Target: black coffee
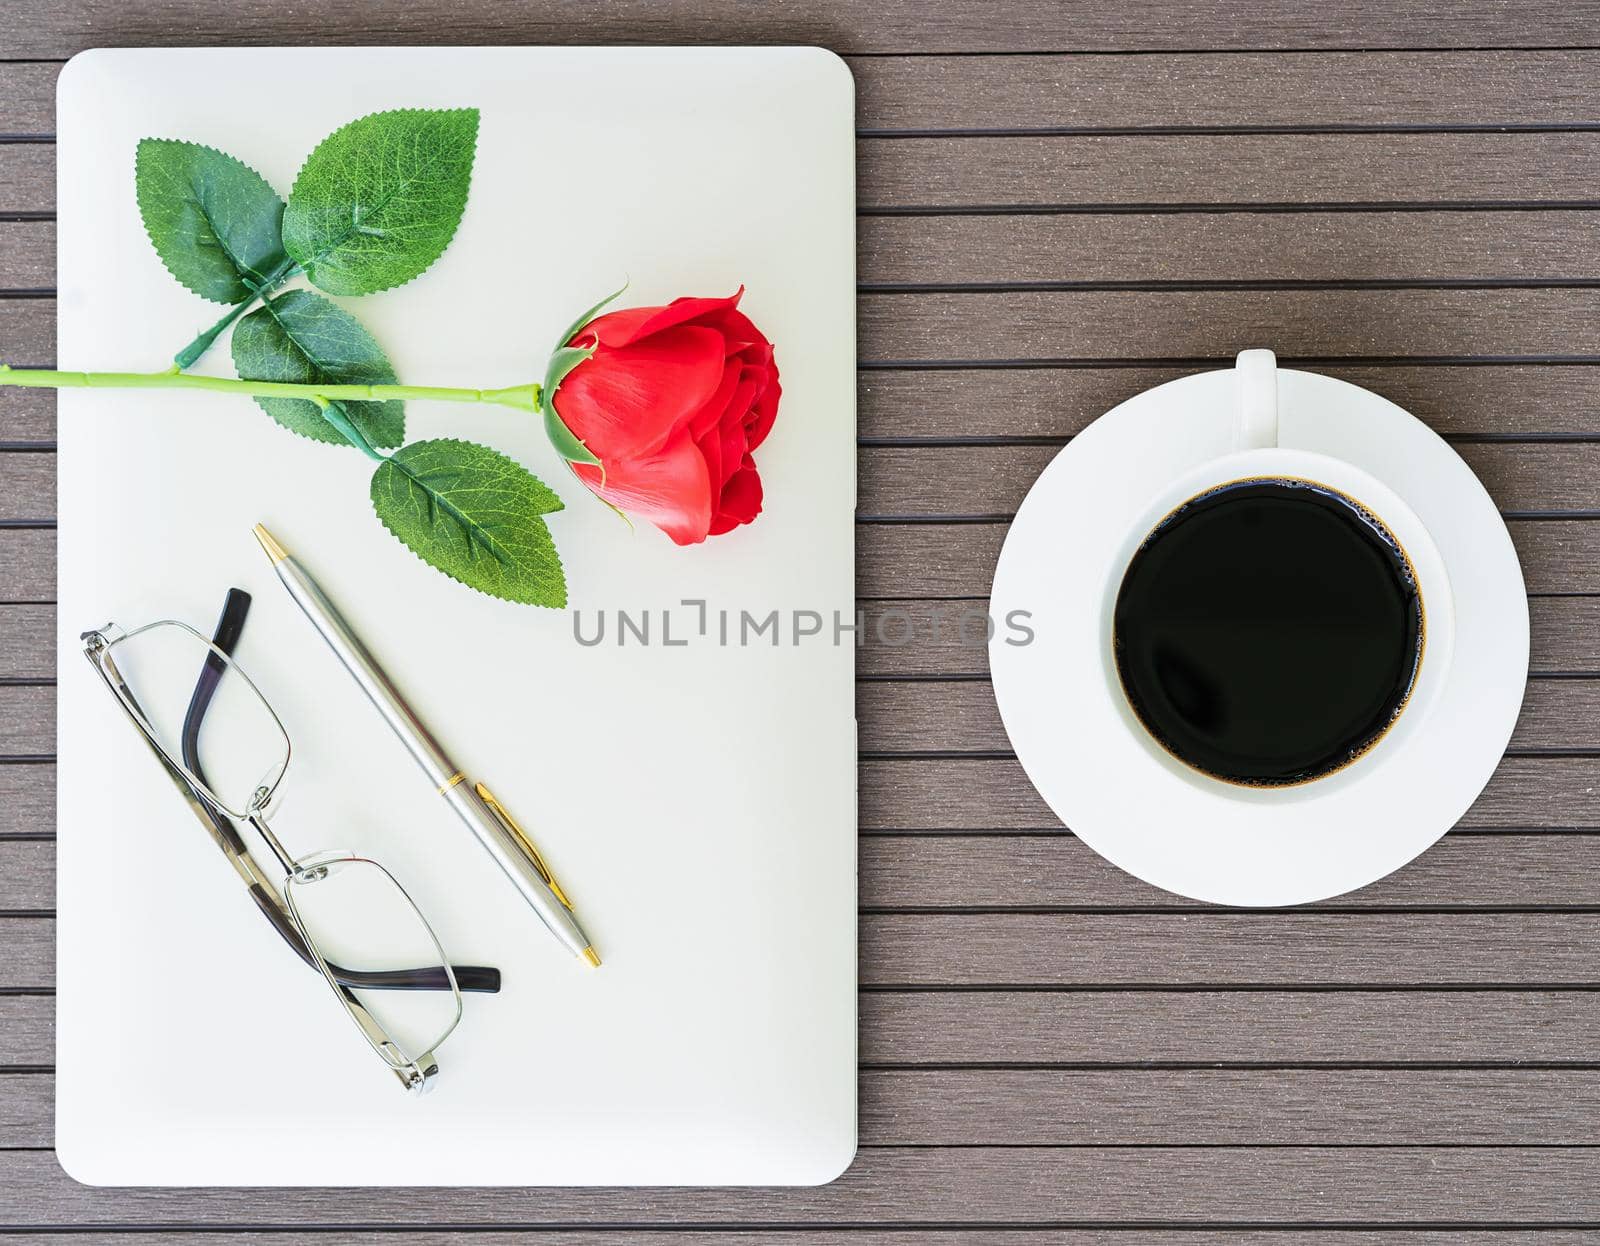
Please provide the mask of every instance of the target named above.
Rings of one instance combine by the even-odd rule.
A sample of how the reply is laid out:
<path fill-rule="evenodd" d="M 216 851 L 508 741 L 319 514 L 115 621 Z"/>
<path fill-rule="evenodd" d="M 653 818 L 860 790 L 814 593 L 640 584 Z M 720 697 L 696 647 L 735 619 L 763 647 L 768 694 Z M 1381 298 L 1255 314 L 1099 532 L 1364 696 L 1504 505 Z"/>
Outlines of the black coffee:
<path fill-rule="evenodd" d="M 1216 778 L 1254 786 L 1298 784 L 1333 773 L 1373 746 L 1402 711 L 1416 677 L 1423 649 L 1423 606 L 1412 567 L 1395 538 L 1376 517 L 1336 490 L 1296 479 L 1251 479 L 1223 485 L 1195 497 L 1162 520 L 1132 557 L 1115 602 L 1113 643 L 1118 672 L 1130 704 L 1148 731 L 1175 757 Z"/>

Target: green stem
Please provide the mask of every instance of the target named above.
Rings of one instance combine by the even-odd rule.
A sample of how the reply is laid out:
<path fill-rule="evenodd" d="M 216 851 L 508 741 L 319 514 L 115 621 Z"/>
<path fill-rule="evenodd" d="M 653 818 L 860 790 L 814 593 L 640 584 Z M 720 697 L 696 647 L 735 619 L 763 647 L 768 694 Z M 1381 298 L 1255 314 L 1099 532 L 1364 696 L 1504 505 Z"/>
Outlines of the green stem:
<path fill-rule="evenodd" d="M 249 298 L 234 306 L 213 325 L 195 338 L 173 358 L 179 369 L 189 368 L 204 355 L 225 330 L 274 290 L 301 271 L 300 267 L 292 260 L 286 258 L 275 270 L 267 275 Z"/>
<path fill-rule="evenodd" d="M 497 405 L 531 413 L 536 410 L 539 387 L 531 383 L 495 389 L 387 384 L 304 384 L 233 379 L 167 371 L 148 373 L 124 372 L 78 372 L 38 369 L 12 369 L 0 363 L 0 386 L 39 388 L 168 389 L 200 391 L 258 397 L 293 398 L 314 401 L 374 401 L 418 399 Z"/>
<path fill-rule="evenodd" d="M 324 419 L 353 446 L 364 453 L 370 459 L 381 462 L 389 457 L 376 449 L 356 426 L 341 402 L 331 402 L 320 397 L 313 400 L 319 408 Z"/>

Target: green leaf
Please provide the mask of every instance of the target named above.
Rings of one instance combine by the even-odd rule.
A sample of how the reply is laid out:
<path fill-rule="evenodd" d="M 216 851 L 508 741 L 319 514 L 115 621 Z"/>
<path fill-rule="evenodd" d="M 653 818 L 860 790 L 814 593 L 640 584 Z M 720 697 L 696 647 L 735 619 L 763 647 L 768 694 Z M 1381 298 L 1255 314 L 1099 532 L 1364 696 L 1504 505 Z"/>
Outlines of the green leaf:
<path fill-rule="evenodd" d="M 447 110 L 406 109 L 371 114 L 334 131 L 311 153 L 296 178 L 283 219 L 284 246 L 315 286 L 334 294 L 367 294 L 403 284 L 426 270 L 448 247 L 464 211 L 473 165 L 479 113 L 471 108 Z"/>
<path fill-rule="evenodd" d="M 265 302 L 236 326 L 231 340 L 235 366 L 242 379 L 309 384 L 394 384 L 397 378 L 382 349 L 354 316 L 313 291 L 293 290 Z M 404 435 L 404 404 L 397 400 L 345 401 L 330 403 L 374 446 L 388 448 L 400 445 Z M 321 441 L 343 444 L 348 440 L 311 400 L 259 397 L 255 400 L 269 416 L 293 432 Z"/>
<path fill-rule="evenodd" d="M 256 172 L 230 155 L 195 143 L 147 138 L 138 143 L 135 165 L 136 198 L 146 231 L 163 263 L 176 279 L 199 296 L 221 303 L 236 303 L 249 299 L 256 288 L 280 276 L 288 262 L 279 230 L 285 207 L 269 184 Z"/>
<path fill-rule="evenodd" d="M 443 439 L 407 444 L 379 466 L 372 477 L 371 492 L 374 508 L 384 526 L 424 561 L 469 587 L 504 600 L 551 607 L 567 604 L 565 575 L 543 515 L 562 509 L 561 498 L 519 464 L 489 447 L 462 441 Z"/>

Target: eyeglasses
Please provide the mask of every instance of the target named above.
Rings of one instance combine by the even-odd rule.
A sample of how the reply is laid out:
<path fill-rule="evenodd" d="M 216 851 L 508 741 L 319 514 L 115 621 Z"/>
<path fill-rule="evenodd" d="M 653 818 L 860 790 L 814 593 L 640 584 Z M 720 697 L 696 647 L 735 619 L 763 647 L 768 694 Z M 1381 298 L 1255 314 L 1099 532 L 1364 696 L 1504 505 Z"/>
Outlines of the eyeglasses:
<path fill-rule="evenodd" d="M 340 850 L 296 858 L 291 856 L 268 825 L 292 755 L 289 737 L 273 708 L 231 657 L 251 603 L 247 592 L 231 589 L 212 640 L 182 622 L 165 620 L 126 631 L 112 624 L 82 635 L 85 654 L 246 885 L 258 908 L 302 960 L 318 969 L 375 1052 L 411 1092 L 425 1090 L 438 1070 L 435 1053 L 462 1016 L 461 991 L 498 992 L 501 974 L 492 967 L 451 965 L 430 925 L 394 877 L 375 861 Z M 236 822 L 250 827 L 275 857 L 284 877 L 278 885 L 250 852 Z"/>

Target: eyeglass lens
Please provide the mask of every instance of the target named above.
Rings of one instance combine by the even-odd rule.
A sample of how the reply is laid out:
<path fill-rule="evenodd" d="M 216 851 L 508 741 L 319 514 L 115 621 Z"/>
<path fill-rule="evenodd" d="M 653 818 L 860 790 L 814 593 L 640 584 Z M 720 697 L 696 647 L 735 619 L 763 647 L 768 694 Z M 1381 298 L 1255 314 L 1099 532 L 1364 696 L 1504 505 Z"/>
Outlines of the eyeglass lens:
<path fill-rule="evenodd" d="M 348 856 L 330 856 L 303 863 L 286 885 L 287 898 L 304 934 L 324 960 L 358 973 L 442 967 L 445 959 L 433 932 L 405 892 L 387 871 L 372 861 Z M 411 991 L 358 988 L 352 992 L 410 1062 L 427 1054 L 451 1032 L 462 1013 L 457 991 Z"/>
<path fill-rule="evenodd" d="M 159 623 L 129 634 L 112 647 L 110 656 L 140 710 L 155 741 L 171 759 L 182 762 L 185 718 L 198 680 L 214 684 L 215 689 L 194 746 L 210 792 L 225 809 L 239 816 L 252 807 L 257 791 L 274 789 L 288 763 L 289 743 L 281 725 L 259 693 L 231 662 L 218 655 L 199 634 L 175 623 Z"/>

